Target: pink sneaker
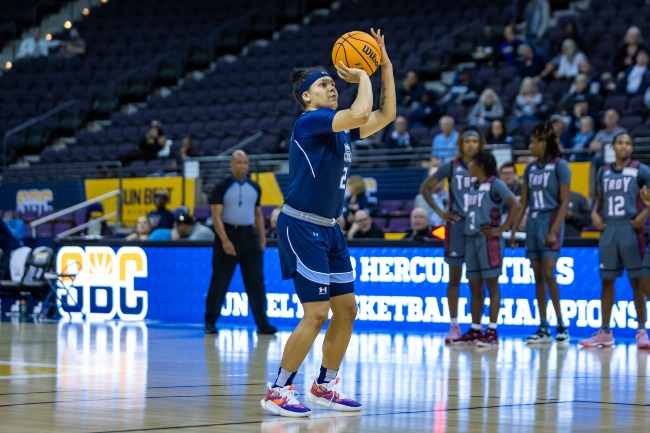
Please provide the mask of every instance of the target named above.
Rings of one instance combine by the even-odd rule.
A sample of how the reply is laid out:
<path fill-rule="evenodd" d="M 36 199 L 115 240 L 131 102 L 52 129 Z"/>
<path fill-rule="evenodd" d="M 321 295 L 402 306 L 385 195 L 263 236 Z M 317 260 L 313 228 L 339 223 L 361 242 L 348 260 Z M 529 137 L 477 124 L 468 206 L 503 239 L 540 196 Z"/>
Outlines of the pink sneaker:
<path fill-rule="evenodd" d="M 362 410 L 362 405 L 358 402 L 348 397 L 340 391 L 340 377 L 337 378 L 329 383 L 319 384 L 315 381 L 314 381 L 310 391 L 307 395 L 307 399 L 311 402 L 320 406 L 340 411 L 350 412 Z"/>
<path fill-rule="evenodd" d="M 636 338 L 637 344 L 638 349 L 650 349 L 650 341 L 648 338 L 648 334 L 646 330 L 644 329 L 639 329 L 636 334 Z"/>
<path fill-rule="evenodd" d="M 267 411 L 281 416 L 290 417 L 307 417 L 311 415 L 311 410 L 303 405 L 296 399 L 298 392 L 294 390 L 294 385 L 290 385 L 283 388 L 273 388 L 271 383 L 267 383 L 267 391 L 265 397 L 261 401 L 262 408 Z"/>
<path fill-rule="evenodd" d="M 449 344 L 451 343 L 462 336 L 460 329 L 460 326 L 456 323 L 454 324 L 450 324 L 450 329 L 449 333 L 445 338 L 445 344 Z"/>
<path fill-rule="evenodd" d="M 601 346 L 604 347 L 608 347 L 614 345 L 615 341 L 613 337 L 613 334 L 610 330 L 610 334 L 606 333 L 601 329 L 590 338 L 579 341 L 579 344 L 586 347 L 597 347 Z"/>

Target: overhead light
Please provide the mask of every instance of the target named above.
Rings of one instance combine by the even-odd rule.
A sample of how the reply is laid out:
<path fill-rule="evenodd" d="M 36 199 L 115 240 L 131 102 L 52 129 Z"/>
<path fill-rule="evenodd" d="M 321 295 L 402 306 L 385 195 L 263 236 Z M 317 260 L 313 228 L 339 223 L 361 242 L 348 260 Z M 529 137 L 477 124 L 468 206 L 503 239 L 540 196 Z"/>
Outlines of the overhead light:
<path fill-rule="evenodd" d="M 69 20 L 65 22 L 63 26 L 66 29 L 70 29 L 72 28 L 72 24 Z"/>
<path fill-rule="evenodd" d="M 7 61 L 5 64 L 5 68 L 8 70 L 12 68 L 13 65 L 12 64 L 10 61 Z"/>
<path fill-rule="evenodd" d="M 48 33 L 48 34 L 45 35 L 45 40 L 50 41 L 52 40 L 52 35 Z"/>
<path fill-rule="evenodd" d="M 89 15 L 90 11 L 90 9 L 88 8 L 83 8 L 82 10 L 82 14 L 85 15 Z"/>

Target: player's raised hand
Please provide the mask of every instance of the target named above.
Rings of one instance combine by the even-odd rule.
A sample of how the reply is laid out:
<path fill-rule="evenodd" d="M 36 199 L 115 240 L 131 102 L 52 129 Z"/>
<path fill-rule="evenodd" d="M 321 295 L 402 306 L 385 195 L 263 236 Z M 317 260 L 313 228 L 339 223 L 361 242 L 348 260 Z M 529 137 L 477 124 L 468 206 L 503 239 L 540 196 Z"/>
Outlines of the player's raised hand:
<path fill-rule="evenodd" d="M 384 35 L 381 34 L 381 28 L 376 31 L 371 27 L 371 34 L 376 40 L 379 46 L 381 51 L 381 55 L 380 64 L 382 66 L 387 65 L 391 63 L 386 50 L 385 46 L 385 42 Z"/>
<path fill-rule="evenodd" d="M 359 83 L 362 76 L 367 74 L 363 69 L 353 68 L 346 67 L 344 63 L 339 61 L 339 65 L 334 65 L 337 71 L 338 76 L 345 81 L 349 83 Z"/>

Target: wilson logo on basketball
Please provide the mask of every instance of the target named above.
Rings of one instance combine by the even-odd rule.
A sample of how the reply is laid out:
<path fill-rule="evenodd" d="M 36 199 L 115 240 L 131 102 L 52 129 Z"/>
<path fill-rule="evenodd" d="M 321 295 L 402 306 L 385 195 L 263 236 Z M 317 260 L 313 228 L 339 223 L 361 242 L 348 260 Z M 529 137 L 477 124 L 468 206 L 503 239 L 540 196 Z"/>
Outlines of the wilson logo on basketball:
<path fill-rule="evenodd" d="M 57 273 L 75 277 L 61 277 L 61 283 L 64 287 L 57 288 L 58 306 L 61 316 L 65 319 L 71 314 L 73 320 L 82 320 L 84 315 L 91 320 L 97 321 L 112 320 L 118 318 L 122 320 L 144 320 L 148 311 L 148 292 L 135 289 L 135 279 L 148 277 L 148 265 L 146 253 L 140 247 L 122 247 L 116 251 L 109 247 L 87 247 L 65 246 L 60 249 L 57 255 L 56 266 Z"/>
<path fill-rule="evenodd" d="M 363 48 L 362 49 L 363 53 L 367 55 L 373 62 L 376 68 L 378 66 L 378 62 L 376 53 L 367 45 L 364 44 Z"/>

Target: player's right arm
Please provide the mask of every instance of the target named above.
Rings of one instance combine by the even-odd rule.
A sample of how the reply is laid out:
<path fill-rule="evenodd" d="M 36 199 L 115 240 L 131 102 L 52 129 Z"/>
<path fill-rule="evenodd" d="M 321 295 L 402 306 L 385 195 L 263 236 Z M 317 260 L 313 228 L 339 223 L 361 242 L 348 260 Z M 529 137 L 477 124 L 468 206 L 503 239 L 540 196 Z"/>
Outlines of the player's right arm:
<path fill-rule="evenodd" d="M 602 218 L 600 214 L 603 208 L 604 200 L 603 193 L 601 188 L 602 182 L 603 169 L 602 167 L 597 171 L 597 176 L 596 195 L 594 201 L 594 206 L 591 215 L 592 224 L 599 230 L 601 231 L 605 229 L 605 225 Z"/>
<path fill-rule="evenodd" d="M 337 132 L 359 128 L 367 123 L 372 112 L 373 98 L 372 88 L 370 80 L 366 72 L 362 69 L 348 68 L 342 62 L 338 65 L 335 65 L 339 77 L 350 83 L 359 83 L 358 92 L 356 98 L 349 109 L 341 110 L 337 112 L 332 121 L 332 128 L 333 132 Z"/>
<path fill-rule="evenodd" d="M 216 231 L 217 235 L 221 241 L 223 249 L 226 254 L 234 256 L 236 253 L 234 246 L 227 236 L 222 218 L 223 210 L 223 204 L 212 204 L 211 209 L 215 231 Z"/>
<path fill-rule="evenodd" d="M 447 222 L 455 222 L 460 219 L 459 215 L 451 210 L 446 211 L 440 208 L 433 199 L 433 191 L 441 180 L 449 176 L 451 169 L 451 165 L 447 163 L 439 167 L 437 171 L 426 179 L 421 185 L 420 189 L 420 193 L 426 202 L 440 218 Z"/>
<path fill-rule="evenodd" d="M 511 227 L 510 246 L 514 248 L 517 247 L 517 244 L 515 236 L 517 229 L 520 225 L 523 218 L 528 205 L 529 187 L 525 181 L 522 187 L 522 191 L 520 201 L 521 206 L 519 207 L 519 211 L 516 219 L 514 220 L 515 222 Z M 523 176 L 526 178 L 528 176 Z"/>

